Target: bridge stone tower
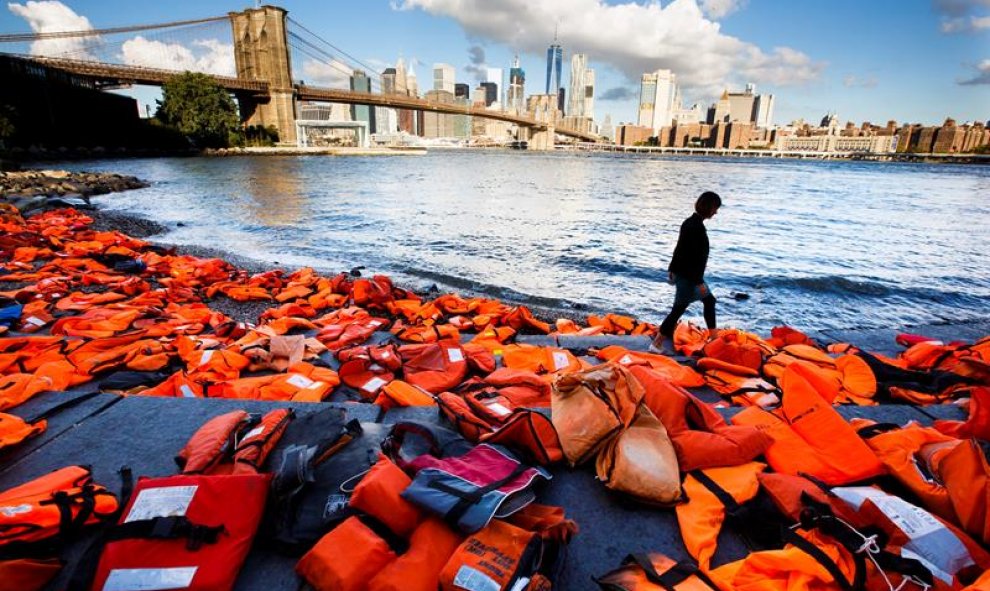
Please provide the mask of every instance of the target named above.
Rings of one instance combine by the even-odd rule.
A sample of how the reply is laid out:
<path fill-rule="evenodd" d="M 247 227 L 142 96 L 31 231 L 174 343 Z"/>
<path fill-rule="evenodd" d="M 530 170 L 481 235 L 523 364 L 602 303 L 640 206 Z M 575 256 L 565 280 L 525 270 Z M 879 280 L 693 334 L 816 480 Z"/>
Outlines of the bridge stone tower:
<path fill-rule="evenodd" d="M 280 142 L 286 144 L 296 144 L 295 107 L 294 92 L 287 39 L 286 22 L 287 11 L 279 7 L 267 5 L 229 14 L 233 32 L 236 72 L 237 78 L 268 82 L 271 97 L 267 99 L 244 95 L 238 97 L 242 118 L 249 125 L 275 126 L 278 130 Z"/>

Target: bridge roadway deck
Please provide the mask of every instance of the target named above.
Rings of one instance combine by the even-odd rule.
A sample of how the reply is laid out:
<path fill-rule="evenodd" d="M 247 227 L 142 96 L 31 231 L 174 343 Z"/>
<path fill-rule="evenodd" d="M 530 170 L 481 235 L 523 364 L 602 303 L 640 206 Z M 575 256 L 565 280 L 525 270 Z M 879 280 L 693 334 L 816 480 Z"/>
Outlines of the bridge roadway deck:
<path fill-rule="evenodd" d="M 113 488 L 119 486 L 116 472 L 121 465 L 129 465 L 137 476 L 164 476 L 176 472 L 172 457 L 206 419 L 237 408 L 257 412 L 276 407 L 293 407 L 300 415 L 315 411 L 319 406 L 311 404 L 213 399 L 172 399 L 101 394 L 51 418 L 48 432 L 0 456 L 0 491 L 69 464 L 91 464 L 97 481 Z M 558 588 L 572 590 L 596 588 L 590 579 L 613 568 L 630 552 L 656 550 L 677 559 L 686 557 L 673 511 L 633 505 L 613 497 L 596 479 L 591 466 L 574 470 L 559 467 L 552 470 L 554 477 L 540 497 L 540 502 L 564 506 L 568 516 L 576 520 L 582 529 L 570 545 L 568 561 Z M 301 585 L 292 568 L 298 558 L 274 553 L 258 539 L 235 585 L 238 591 L 296 590 Z M 928 407 L 922 412 L 911 406 L 892 405 L 876 407 L 843 407 L 838 410 L 847 417 L 862 416 L 886 422 L 904 423 L 912 419 L 927 424 L 934 418 L 962 418 L 962 412 L 955 406 Z M 406 419 L 438 421 L 436 409 L 398 409 L 382 414 L 376 406 L 338 401 L 325 403 L 344 408 L 349 418 L 386 425 Z M 871 351 L 894 353 L 893 330 L 854 330 L 823 332 L 817 335 L 824 342 L 849 341 Z M 912 331 L 948 339 L 973 339 L 990 333 L 990 322 L 976 324 L 916 327 Z M 561 337 L 559 344 L 577 351 L 614 342 L 642 351 L 649 343 L 644 337 Z M 43 394 L 11 411 L 21 417 L 32 417 L 68 397 L 87 391 L 85 386 L 79 392 Z M 730 533 L 722 534 L 715 564 L 741 557 L 746 551 L 742 542 Z M 64 554 L 71 567 L 78 559 L 85 539 L 70 547 Z M 710 401 L 718 400 L 714 392 L 701 390 L 697 394 Z M 534 343 L 554 341 L 552 337 L 528 337 Z M 721 410 L 727 416 L 734 414 L 734 409 Z M 51 586 L 56 589 L 62 577 Z"/>

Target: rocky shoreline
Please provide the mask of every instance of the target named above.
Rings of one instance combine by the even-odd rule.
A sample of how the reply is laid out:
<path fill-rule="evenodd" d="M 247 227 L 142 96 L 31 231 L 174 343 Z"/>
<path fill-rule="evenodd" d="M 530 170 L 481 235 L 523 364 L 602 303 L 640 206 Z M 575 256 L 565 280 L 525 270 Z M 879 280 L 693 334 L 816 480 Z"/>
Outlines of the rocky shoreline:
<path fill-rule="evenodd" d="M 90 196 L 99 195 L 147 187 L 148 183 L 135 177 L 116 174 L 83 172 L 75 173 L 62 170 L 25 170 L 19 171 L 0 172 L 0 202 L 12 205 L 22 213 L 26 213 L 51 206 L 71 206 L 83 208 L 90 206 Z"/>

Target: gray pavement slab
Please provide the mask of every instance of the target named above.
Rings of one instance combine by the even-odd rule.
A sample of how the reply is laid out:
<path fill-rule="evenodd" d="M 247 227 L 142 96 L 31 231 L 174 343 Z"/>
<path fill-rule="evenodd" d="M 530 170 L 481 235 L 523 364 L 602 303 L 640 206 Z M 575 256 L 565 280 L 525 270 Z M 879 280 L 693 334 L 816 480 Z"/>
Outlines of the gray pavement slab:
<path fill-rule="evenodd" d="M 120 401 L 122 397 L 111 394 L 94 394 L 82 392 L 46 392 L 6 412 L 32 422 L 44 413 L 51 411 L 60 405 L 68 403 L 73 404 L 55 411 L 47 419 L 47 428 L 43 433 L 27 440 L 11 449 L 0 452 L 0 468 L 9 465 L 30 454 L 69 431 L 89 417 Z"/>
<path fill-rule="evenodd" d="M 820 333 L 826 337 L 825 343 L 843 342 L 850 343 L 866 351 L 890 356 L 894 356 L 904 349 L 893 340 L 900 331 L 893 329 L 851 329 L 847 330 L 826 330 Z"/>
<path fill-rule="evenodd" d="M 548 335 L 516 335 L 514 341 L 519 344 L 526 344 L 543 347 L 559 347 L 559 337 Z"/>
<path fill-rule="evenodd" d="M 640 335 L 596 335 L 590 336 L 560 335 L 558 339 L 560 347 L 571 350 L 587 350 L 592 348 L 599 349 L 616 344 L 632 351 L 643 352 L 647 351 L 652 341 L 651 337 Z"/>

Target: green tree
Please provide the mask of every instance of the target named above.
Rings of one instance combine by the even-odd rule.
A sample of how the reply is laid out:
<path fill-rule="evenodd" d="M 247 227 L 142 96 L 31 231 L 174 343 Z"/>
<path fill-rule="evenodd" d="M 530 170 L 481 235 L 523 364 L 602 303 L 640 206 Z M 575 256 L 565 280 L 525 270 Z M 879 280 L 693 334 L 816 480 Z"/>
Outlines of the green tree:
<path fill-rule="evenodd" d="M 158 101 L 156 117 L 166 125 L 174 128 L 191 140 L 198 148 L 218 148 L 240 143 L 240 122 L 236 106 L 229 93 L 214 81 L 210 76 L 200 73 L 187 72 L 171 77 L 162 87 L 162 100 Z"/>

